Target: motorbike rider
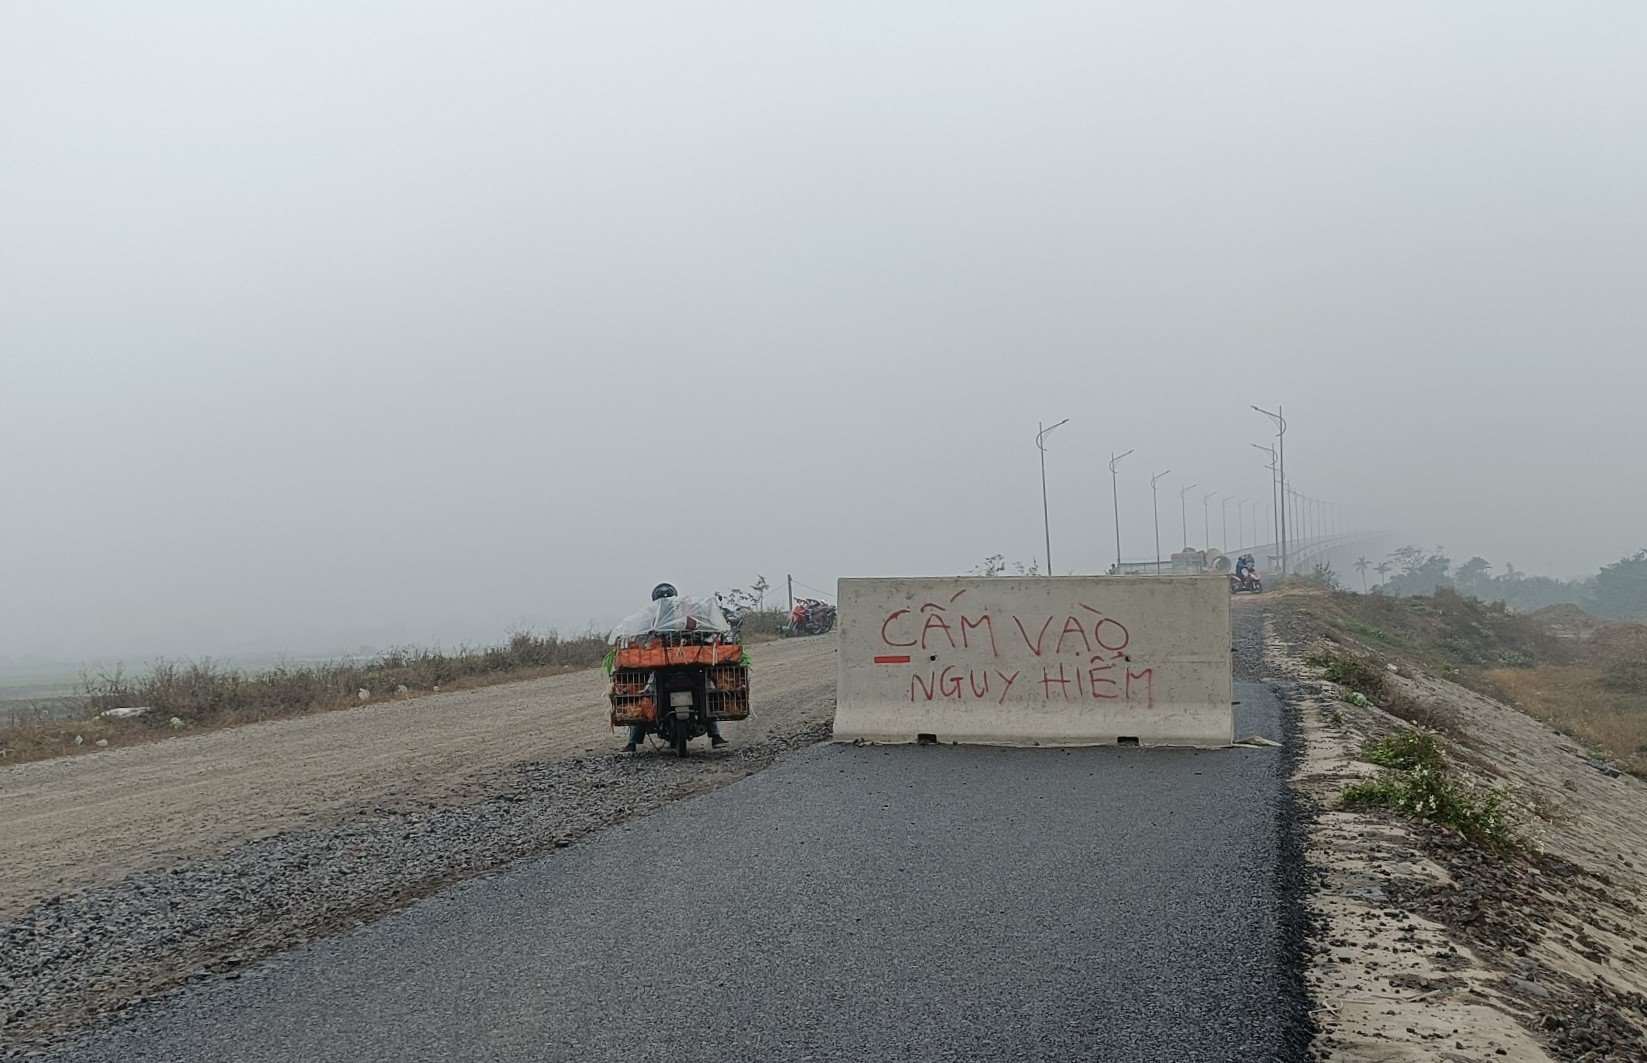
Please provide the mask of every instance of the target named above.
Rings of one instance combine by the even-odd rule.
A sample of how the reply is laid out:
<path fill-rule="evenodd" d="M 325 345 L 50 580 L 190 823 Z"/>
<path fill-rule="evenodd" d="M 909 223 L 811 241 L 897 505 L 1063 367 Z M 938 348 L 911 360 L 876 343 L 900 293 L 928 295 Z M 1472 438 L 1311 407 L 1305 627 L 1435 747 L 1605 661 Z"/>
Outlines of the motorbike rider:
<path fill-rule="evenodd" d="M 666 603 L 659 608 L 659 619 L 660 625 L 678 606 L 675 600 L 679 597 L 677 589 L 672 584 L 665 582 L 655 586 L 651 593 L 651 601 Z M 629 729 L 628 742 L 623 748 L 624 752 L 634 753 L 647 734 L 645 725 L 631 725 Z M 720 733 L 718 721 L 710 719 L 707 723 L 707 732 L 710 738 L 712 748 L 724 745 L 727 741 Z"/>
<path fill-rule="evenodd" d="M 1255 562 L 1251 553 L 1240 557 L 1237 562 L 1235 570 L 1235 575 L 1238 581 L 1244 583 L 1255 574 Z"/>

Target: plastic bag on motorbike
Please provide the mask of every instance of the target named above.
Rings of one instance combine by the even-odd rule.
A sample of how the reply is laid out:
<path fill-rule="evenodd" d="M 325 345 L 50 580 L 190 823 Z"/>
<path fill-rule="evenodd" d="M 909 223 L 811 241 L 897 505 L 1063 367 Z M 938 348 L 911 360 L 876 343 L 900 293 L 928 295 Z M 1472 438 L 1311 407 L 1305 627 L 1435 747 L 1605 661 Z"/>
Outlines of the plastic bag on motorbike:
<path fill-rule="evenodd" d="M 608 642 L 615 644 L 655 633 L 698 632 L 729 635 L 732 627 L 714 598 L 671 597 L 655 600 L 646 607 L 624 618 L 611 631 Z"/>

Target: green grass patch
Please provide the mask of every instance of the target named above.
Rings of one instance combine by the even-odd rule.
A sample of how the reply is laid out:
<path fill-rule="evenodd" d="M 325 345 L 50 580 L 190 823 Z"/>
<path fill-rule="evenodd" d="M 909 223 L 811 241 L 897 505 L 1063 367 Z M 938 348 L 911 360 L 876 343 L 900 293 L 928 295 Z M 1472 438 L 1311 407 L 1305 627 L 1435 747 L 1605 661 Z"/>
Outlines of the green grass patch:
<path fill-rule="evenodd" d="M 1375 662 L 1346 654 L 1324 652 L 1310 656 L 1308 663 L 1323 670 L 1324 677 L 1330 681 L 1374 700 L 1382 698 L 1386 692 L 1386 682 L 1383 672 Z"/>
<path fill-rule="evenodd" d="M 1343 625 L 1345 630 L 1354 635 L 1365 640 L 1398 649 L 1408 649 L 1411 644 L 1406 640 L 1379 627 L 1354 620 L 1346 620 Z"/>
<path fill-rule="evenodd" d="M 1344 807 L 1381 809 L 1411 818 L 1434 823 L 1453 831 L 1474 844 L 1494 850 L 1509 850 L 1519 845 L 1510 817 L 1505 810 L 1502 790 L 1477 788 L 1457 778 L 1447 761 L 1441 739 L 1427 732 L 1406 731 L 1363 745 L 1362 755 L 1367 761 L 1385 768 L 1376 778 L 1349 786 L 1341 796 Z"/>
<path fill-rule="evenodd" d="M 1420 731 L 1402 731 L 1382 739 L 1368 741 L 1362 748 L 1362 760 L 1386 768 L 1406 770 L 1422 767 L 1443 768 L 1445 764 L 1442 741 L 1432 733 Z"/>

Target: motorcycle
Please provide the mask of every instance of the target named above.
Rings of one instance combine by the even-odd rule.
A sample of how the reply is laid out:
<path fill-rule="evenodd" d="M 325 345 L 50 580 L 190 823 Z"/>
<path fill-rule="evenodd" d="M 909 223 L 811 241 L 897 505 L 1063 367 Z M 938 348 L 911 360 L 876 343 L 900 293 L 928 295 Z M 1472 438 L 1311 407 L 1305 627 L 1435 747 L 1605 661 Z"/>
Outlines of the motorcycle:
<path fill-rule="evenodd" d="M 802 599 L 796 601 L 791 613 L 790 622 L 783 631 L 786 636 L 804 636 L 825 634 L 833 629 L 836 619 L 836 606 L 814 599 Z"/>
<path fill-rule="evenodd" d="M 708 633 L 701 631 L 661 631 L 643 639 L 633 639 L 615 649 L 611 661 L 611 721 L 614 727 L 638 727 L 648 735 L 655 735 L 682 757 L 687 755 L 687 743 L 708 733 L 712 721 L 749 719 L 749 667 L 744 664 L 743 647 L 724 632 Z"/>
<path fill-rule="evenodd" d="M 1232 574 L 1229 578 L 1232 595 L 1242 593 L 1261 593 L 1263 589 L 1261 579 L 1256 573 L 1248 572 L 1240 576 Z"/>

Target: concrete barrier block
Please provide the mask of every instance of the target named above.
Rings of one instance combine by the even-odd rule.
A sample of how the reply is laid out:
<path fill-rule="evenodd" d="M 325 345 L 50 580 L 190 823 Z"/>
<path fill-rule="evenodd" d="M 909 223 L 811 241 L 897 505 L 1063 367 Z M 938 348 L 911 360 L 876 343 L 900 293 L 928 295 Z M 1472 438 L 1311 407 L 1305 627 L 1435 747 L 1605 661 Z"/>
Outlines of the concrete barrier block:
<path fill-rule="evenodd" d="M 839 649 L 835 740 L 904 743 L 924 740 L 1001 745 L 1076 745 L 1124 743 L 1214 746 L 1233 742 L 1229 581 L 1223 576 L 844 579 L 839 582 Z"/>

